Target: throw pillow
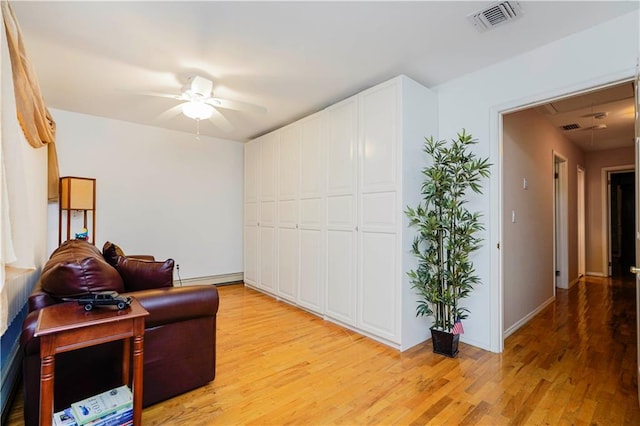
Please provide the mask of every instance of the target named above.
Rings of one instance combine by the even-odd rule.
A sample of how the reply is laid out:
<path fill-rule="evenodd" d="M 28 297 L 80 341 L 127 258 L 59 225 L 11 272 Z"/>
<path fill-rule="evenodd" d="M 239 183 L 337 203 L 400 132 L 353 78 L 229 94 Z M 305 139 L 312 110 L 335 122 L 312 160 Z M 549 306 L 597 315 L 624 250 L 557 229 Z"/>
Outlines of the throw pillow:
<path fill-rule="evenodd" d="M 117 260 L 116 268 L 123 280 L 126 291 L 130 292 L 149 289 L 164 288 L 173 286 L 173 277 L 174 259 L 169 259 L 163 262 L 146 260 L 123 256 L 119 256 Z"/>
<path fill-rule="evenodd" d="M 117 245 L 109 241 L 108 241 L 103 245 L 102 254 L 104 258 L 111 266 L 116 267 L 118 257 L 121 256 L 125 256 L 125 255 L 121 248 Z"/>
<path fill-rule="evenodd" d="M 110 290 L 120 292 L 124 291 L 123 281 L 117 270 L 106 262 L 97 248 L 87 241 L 81 240 L 69 240 L 55 250 L 43 268 L 40 280 L 42 289 L 55 297 L 73 297 L 92 292 L 106 291 Z"/>

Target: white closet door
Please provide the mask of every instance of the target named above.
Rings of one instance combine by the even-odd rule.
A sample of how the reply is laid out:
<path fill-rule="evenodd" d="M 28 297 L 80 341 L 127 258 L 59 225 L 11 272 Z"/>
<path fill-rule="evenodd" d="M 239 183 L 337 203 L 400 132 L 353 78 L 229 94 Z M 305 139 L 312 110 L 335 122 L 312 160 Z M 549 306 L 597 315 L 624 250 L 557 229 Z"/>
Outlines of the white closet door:
<path fill-rule="evenodd" d="M 260 143 L 257 141 L 252 141 L 245 144 L 244 149 L 244 245 L 244 281 L 249 284 L 254 286 L 258 284 L 258 257 L 259 253 L 258 244 L 259 232 L 258 234 L 259 202 L 259 182 L 258 178 L 260 171 Z"/>
<path fill-rule="evenodd" d="M 259 282 L 258 287 L 270 292 L 276 292 L 276 236 L 277 214 L 276 191 L 277 183 L 276 176 L 279 133 L 271 133 L 260 138 L 261 147 L 260 164 L 260 215 L 258 223 L 259 233 L 259 270 L 258 274 Z"/>
<path fill-rule="evenodd" d="M 398 231 L 398 178 L 399 114 L 399 87 L 395 82 L 391 84 L 384 84 L 364 92 L 359 96 L 359 141 L 360 145 L 359 180 L 359 201 L 358 292 L 358 327 L 395 342 L 400 342 L 399 329 L 399 299 L 400 249 Z"/>
<path fill-rule="evenodd" d="M 312 311 L 319 313 L 324 313 L 323 253 L 322 225 L 323 221 L 323 171 L 322 114 L 318 113 L 302 121 L 300 129 L 301 133 L 300 148 L 300 190 L 299 213 L 299 230 L 300 246 L 299 257 L 298 304 Z"/>
<path fill-rule="evenodd" d="M 296 303 L 298 284 L 298 260 L 299 242 L 298 219 L 299 159 L 300 132 L 298 123 L 285 128 L 280 131 L 278 159 L 278 219 L 277 282 L 278 296 Z"/>
<path fill-rule="evenodd" d="M 326 315 L 351 325 L 355 325 L 356 317 L 356 272 L 357 262 L 356 239 L 357 231 L 356 224 L 357 202 L 356 194 L 357 162 L 357 102 L 355 97 L 348 99 L 325 110 L 326 140 L 326 180 L 327 184 L 326 201 L 326 274 L 327 302 Z"/>

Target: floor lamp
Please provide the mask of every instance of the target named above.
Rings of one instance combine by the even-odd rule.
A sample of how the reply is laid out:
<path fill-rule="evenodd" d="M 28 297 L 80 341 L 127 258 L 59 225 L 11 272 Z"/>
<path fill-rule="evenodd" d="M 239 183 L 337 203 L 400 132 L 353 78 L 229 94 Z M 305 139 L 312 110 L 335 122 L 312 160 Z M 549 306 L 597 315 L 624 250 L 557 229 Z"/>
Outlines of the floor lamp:
<path fill-rule="evenodd" d="M 59 195 L 60 199 L 59 206 L 59 245 L 62 243 L 63 227 L 66 227 L 66 237 L 65 241 L 71 239 L 71 224 L 72 211 L 78 211 L 83 212 L 83 220 L 84 228 L 89 229 L 88 224 L 88 218 L 90 212 L 92 227 L 88 240 L 95 245 L 96 180 L 92 178 L 76 177 L 61 177 L 59 183 Z M 63 222 L 63 213 L 66 213 L 66 215 Z"/>

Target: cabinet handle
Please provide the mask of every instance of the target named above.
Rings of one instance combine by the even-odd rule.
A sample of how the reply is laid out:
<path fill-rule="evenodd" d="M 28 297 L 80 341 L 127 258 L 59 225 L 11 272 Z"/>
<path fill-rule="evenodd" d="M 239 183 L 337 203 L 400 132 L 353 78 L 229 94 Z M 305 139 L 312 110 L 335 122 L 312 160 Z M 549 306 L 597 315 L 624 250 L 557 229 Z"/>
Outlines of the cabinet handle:
<path fill-rule="evenodd" d="M 357 231 L 358 231 L 358 226 L 355 226 L 354 230 Z"/>
<path fill-rule="evenodd" d="M 298 229 L 298 224 L 297 225 L 296 223 L 295 228 Z"/>

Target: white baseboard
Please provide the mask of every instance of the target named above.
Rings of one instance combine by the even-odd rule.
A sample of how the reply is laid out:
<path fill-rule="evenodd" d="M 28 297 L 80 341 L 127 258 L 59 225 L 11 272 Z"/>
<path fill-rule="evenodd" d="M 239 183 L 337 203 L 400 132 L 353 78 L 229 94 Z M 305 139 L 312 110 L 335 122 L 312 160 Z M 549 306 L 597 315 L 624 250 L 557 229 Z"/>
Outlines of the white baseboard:
<path fill-rule="evenodd" d="M 174 286 L 183 286 L 206 285 L 219 285 L 242 282 L 244 275 L 241 271 L 237 273 L 233 273 L 216 275 L 210 276 L 189 278 L 180 280 L 176 278 L 174 281 Z"/>
<path fill-rule="evenodd" d="M 505 339 L 516 331 L 532 319 L 536 315 L 539 313 L 549 305 L 555 301 L 555 297 L 552 297 L 546 301 L 533 311 L 524 317 L 506 330 L 504 331 L 503 335 L 503 339 Z"/>
<path fill-rule="evenodd" d="M 606 277 L 608 276 L 601 272 L 586 272 L 586 276 Z"/>

